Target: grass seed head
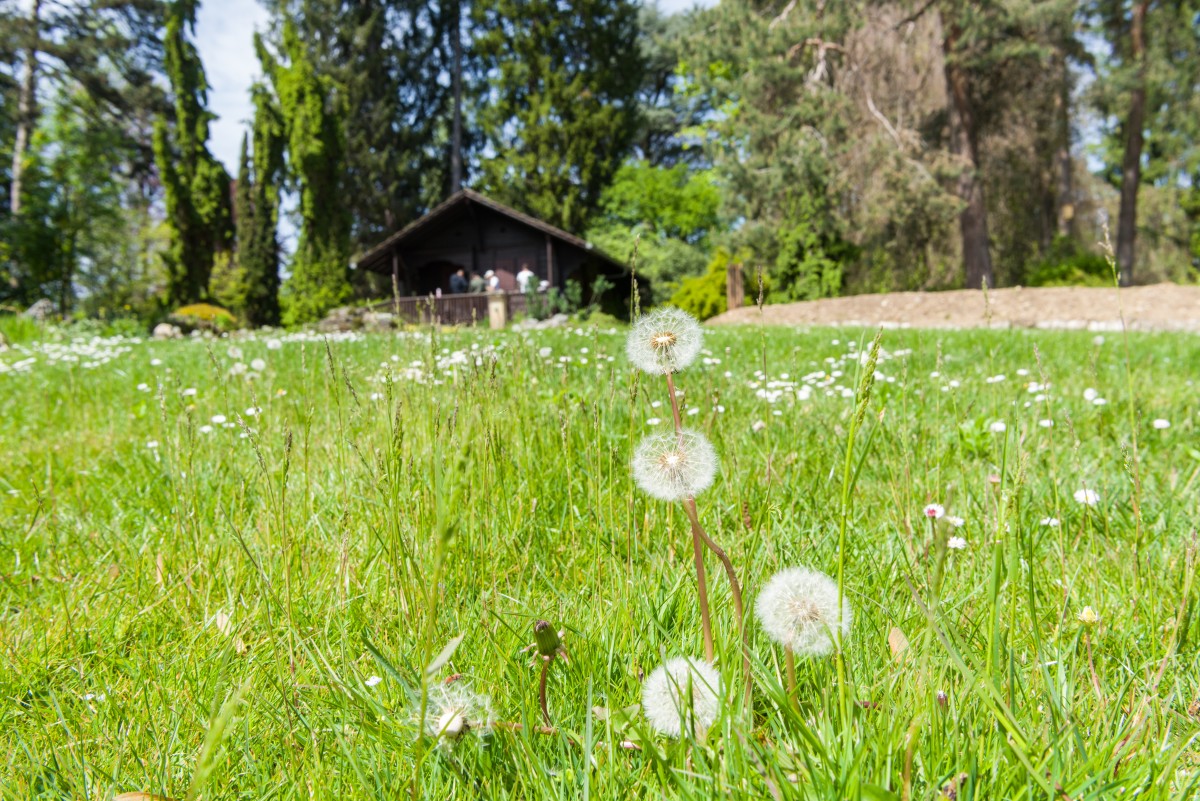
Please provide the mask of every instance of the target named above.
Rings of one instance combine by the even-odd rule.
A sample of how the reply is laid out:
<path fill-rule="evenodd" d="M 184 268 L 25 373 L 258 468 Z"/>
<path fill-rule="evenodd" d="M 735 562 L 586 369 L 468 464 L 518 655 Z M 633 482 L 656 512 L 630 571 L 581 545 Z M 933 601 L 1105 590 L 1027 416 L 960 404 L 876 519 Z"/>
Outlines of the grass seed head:
<path fill-rule="evenodd" d="M 680 501 L 698 494 L 711 485 L 717 471 L 718 459 L 712 444 L 699 432 L 685 429 L 679 434 L 672 433 L 648 436 L 637 446 L 632 461 L 632 471 L 636 484 L 649 495 L 664 501 Z"/>
<path fill-rule="evenodd" d="M 720 676 L 712 666 L 700 660 L 682 657 L 669 660 L 650 674 L 643 685 L 642 699 L 647 721 L 656 732 L 673 737 L 680 737 L 684 731 L 693 731 L 698 735 L 711 726 L 717 719 L 721 700 Z"/>
<path fill-rule="evenodd" d="M 684 370 L 695 358 L 701 349 L 703 341 L 703 331 L 699 322 L 690 314 L 674 307 L 663 307 L 638 318 L 628 336 L 626 349 L 629 360 L 638 368 L 647 373 L 664 375 Z"/>
<path fill-rule="evenodd" d="M 827 655 L 834 649 L 833 632 L 838 625 L 838 587 L 834 580 L 821 572 L 802 567 L 792 567 L 776 573 L 763 588 L 756 601 L 756 614 L 765 633 L 778 644 L 803 657 L 814 657 Z M 852 619 L 852 611 L 847 599 L 843 598 L 841 620 L 843 640 L 849 635 Z"/>

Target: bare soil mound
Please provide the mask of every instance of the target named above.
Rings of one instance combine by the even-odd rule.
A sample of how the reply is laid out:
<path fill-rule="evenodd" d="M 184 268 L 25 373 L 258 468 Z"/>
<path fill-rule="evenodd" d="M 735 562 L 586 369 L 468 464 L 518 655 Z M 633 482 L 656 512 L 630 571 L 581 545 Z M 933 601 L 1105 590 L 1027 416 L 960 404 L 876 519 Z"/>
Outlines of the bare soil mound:
<path fill-rule="evenodd" d="M 707 321 L 713 325 L 762 323 L 774 325 L 840 325 L 933 328 L 1031 328 L 1112 331 L 1121 329 L 1121 311 L 1129 330 L 1200 332 L 1200 287 L 1160 284 L 1121 289 L 1073 287 L 1000 289 L 988 291 L 986 303 L 983 291 L 911 292 L 856 296 L 765 306 L 761 312 L 754 306 L 732 310 Z"/>

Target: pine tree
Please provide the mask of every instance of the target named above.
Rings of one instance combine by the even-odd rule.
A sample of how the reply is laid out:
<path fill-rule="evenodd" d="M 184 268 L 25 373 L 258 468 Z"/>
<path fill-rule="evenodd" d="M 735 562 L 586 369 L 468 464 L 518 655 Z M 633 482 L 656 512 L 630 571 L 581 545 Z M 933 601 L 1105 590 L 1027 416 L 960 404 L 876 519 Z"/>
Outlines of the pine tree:
<path fill-rule="evenodd" d="M 274 325 L 280 322 L 279 289 L 279 246 L 277 236 L 280 188 L 284 169 L 284 137 L 283 124 L 272 97 L 263 85 L 257 84 L 251 89 L 256 111 L 253 126 L 253 155 L 251 159 L 247 141 L 243 139 L 236 203 L 238 258 L 246 283 L 246 305 L 244 314 L 252 325 Z"/>
<path fill-rule="evenodd" d="M 213 116 L 206 108 L 208 86 L 198 51 L 188 37 L 194 33 L 196 0 L 174 0 L 168 10 L 165 40 L 165 67 L 173 95 L 174 117 L 170 124 L 161 118 L 155 128 L 154 151 L 165 194 L 167 215 L 172 231 L 171 251 L 166 257 L 169 302 L 179 305 L 205 299 L 216 253 L 230 249 L 232 234 L 230 176 L 208 150 L 209 123 Z"/>
<path fill-rule="evenodd" d="M 491 97 L 479 110 L 478 124 L 493 154 L 482 162 L 481 187 L 493 197 L 571 231 L 582 231 L 598 204 L 602 192 L 630 150 L 638 128 L 636 96 L 644 75 L 643 55 L 631 45 L 637 40 L 637 5 L 626 0 L 493 0 L 475 7 L 475 23 L 480 33 L 474 46 L 491 81 Z"/>
<path fill-rule="evenodd" d="M 351 292 L 348 276 L 350 219 L 341 180 L 345 170 L 343 135 L 331 79 L 317 74 L 295 29 L 288 25 L 283 30 L 281 54 L 286 62 L 272 55 L 260 38 L 255 38 L 260 59 L 273 87 L 286 142 L 289 171 L 300 189 L 301 234 L 284 297 L 284 323 L 293 324 L 319 319 L 325 312 L 349 299 Z"/>

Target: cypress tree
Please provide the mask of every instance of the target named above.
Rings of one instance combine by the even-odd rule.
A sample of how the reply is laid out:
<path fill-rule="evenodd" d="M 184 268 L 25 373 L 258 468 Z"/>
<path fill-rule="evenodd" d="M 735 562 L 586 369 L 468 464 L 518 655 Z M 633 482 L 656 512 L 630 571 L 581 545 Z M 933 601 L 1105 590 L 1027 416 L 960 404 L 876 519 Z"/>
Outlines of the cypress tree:
<path fill-rule="evenodd" d="M 274 325 L 280 322 L 279 289 L 279 248 L 277 236 L 280 185 L 283 177 L 284 159 L 283 123 L 273 100 L 263 85 L 257 84 L 251 89 L 255 108 L 253 128 L 253 154 L 251 158 L 247 140 L 243 139 L 236 206 L 237 216 L 238 262 L 244 272 L 247 289 L 245 315 L 253 325 Z"/>
<path fill-rule="evenodd" d="M 232 235 L 230 176 L 208 150 L 209 123 L 214 116 L 206 109 L 208 85 L 198 51 L 187 36 L 194 35 L 196 0 L 176 0 L 167 8 L 164 64 L 173 95 L 174 117 L 172 125 L 160 118 L 155 127 L 154 140 L 155 159 L 164 188 L 168 223 L 171 231 L 171 248 L 164 258 L 168 279 L 168 300 L 175 306 L 206 299 L 216 251 L 230 248 Z"/>
<path fill-rule="evenodd" d="M 344 141 L 330 80 L 316 72 L 306 53 L 304 45 L 290 24 L 284 24 L 282 53 L 287 63 L 273 57 L 259 37 L 256 43 L 263 66 L 273 85 L 286 142 L 290 173 L 299 186 L 301 226 L 299 244 L 292 263 L 292 273 L 284 292 L 284 322 L 292 324 L 315 320 L 350 297 L 351 291 L 348 276 L 350 218 L 342 192 Z"/>

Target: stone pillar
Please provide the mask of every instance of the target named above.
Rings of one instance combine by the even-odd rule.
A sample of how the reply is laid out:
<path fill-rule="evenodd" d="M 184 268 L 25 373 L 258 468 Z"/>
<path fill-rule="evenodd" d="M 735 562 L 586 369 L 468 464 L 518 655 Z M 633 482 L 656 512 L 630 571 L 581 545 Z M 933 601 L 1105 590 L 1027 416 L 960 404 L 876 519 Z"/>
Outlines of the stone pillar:
<path fill-rule="evenodd" d="M 507 325 L 508 310 L 507 297 L 506 293 L 500 292 L 488 293 L 488 308 L 489 320 L 491 329 L 502 329 Z"/>

